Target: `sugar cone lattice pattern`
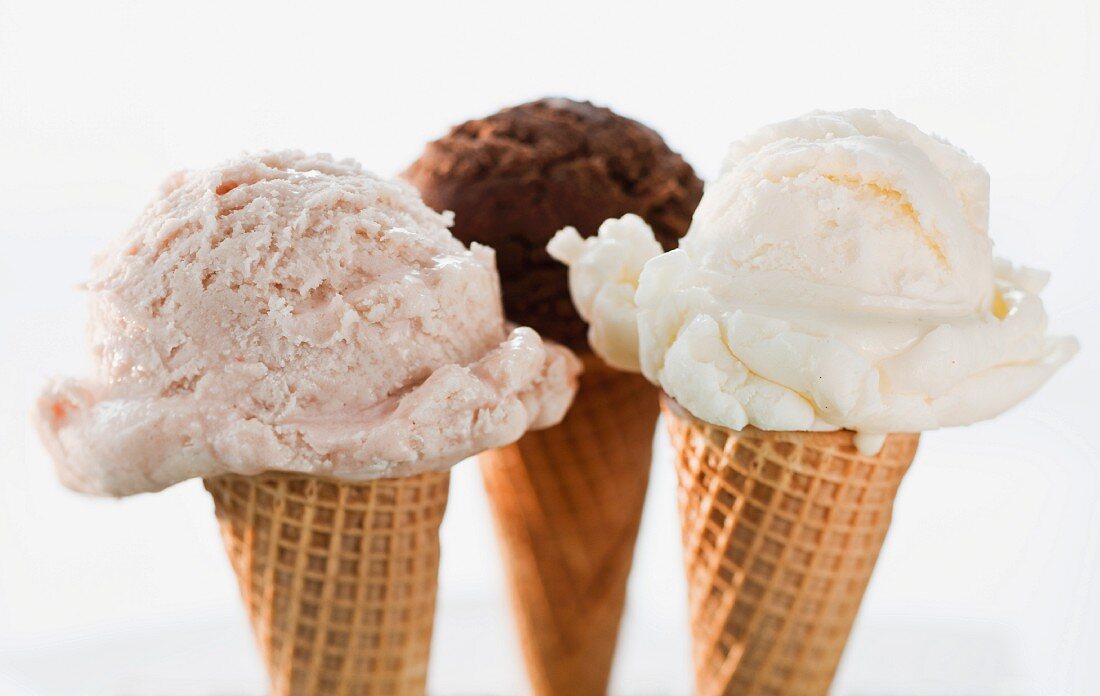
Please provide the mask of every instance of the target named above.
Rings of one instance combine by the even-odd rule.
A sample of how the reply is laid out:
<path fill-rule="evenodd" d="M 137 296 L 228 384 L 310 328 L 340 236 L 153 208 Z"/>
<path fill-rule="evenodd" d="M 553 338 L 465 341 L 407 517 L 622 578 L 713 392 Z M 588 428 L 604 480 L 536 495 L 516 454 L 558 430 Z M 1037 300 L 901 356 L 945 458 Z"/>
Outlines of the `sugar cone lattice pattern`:
<path fill-rule="evenodd" d="M 865 457 L 853 446 L 853 433 L 765 432 L 750 427 L 738 433 L 696 420 L 670 399 L 661 398 L 676 456 L 685 563 L 689 588 L 697 694 L 701 696 L 765 694 L 810 696 L 828 691 L 890 522 L 895 494 L 916 451 L 919 434 L 891 434 L 879 455 Z"/>
<path fill-rule="evenodd" d="M 449 472 L 358 483 L 337 482 L 308 476 L 274 473 L 251 477 L 231 475 L 204 480 L 212 496 L 228 554 L 239 581 L 242 595 L 276 695 L 325 694 L 407 695 L 424 693 L 435 608 L 439 555 L 438 529 L 447 504 Z"/>
<path fill-rule="evenodd" d="M 640 376 L 613 371 L 591 355 L 587 357 L 576 401 L 562 423 L 551 429 L 527 433 L 517 444 L 481 454 L 481 468 L 500 538 L 520 637 L 533 691 L 537 695 L 601 696 L 606 693 L 650 469 L 652 440 L 658 411 L 657 391 Z"/>

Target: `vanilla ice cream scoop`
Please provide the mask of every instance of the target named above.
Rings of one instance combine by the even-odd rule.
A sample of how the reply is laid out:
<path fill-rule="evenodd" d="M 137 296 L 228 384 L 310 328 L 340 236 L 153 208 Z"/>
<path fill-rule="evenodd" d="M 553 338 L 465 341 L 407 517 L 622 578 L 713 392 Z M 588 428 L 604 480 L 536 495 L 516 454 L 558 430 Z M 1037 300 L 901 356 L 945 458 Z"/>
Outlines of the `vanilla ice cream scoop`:
<path fill-rule="evenodd" d="M 366 174 L 355 162 L 281 151 L 242 158 L 212 169 L 180 174 L 96 263 L 90 283 L 90 337 L 95 369 L 91 380 L 61 380 L 47 387 L 37 406 L 38 428 L 65 485 L 91 494 L 120 495 L 157 490 L 191 477 L 283 470 L 361 481 L 446 468 L 475 452 L 513 442 L 527 430 L 558 423 L 572 398 L 580 362 L 564 348 L 545 344 L 533 330 L 505 328 L 493 251 L 477 245 L 468 249 L 449 234 L 450 218 L 431 211 L 408 186 Z"/>
<path fill-rule="evenodd" d="M 856 430 L 859 447 L 874 453 L 887 433 L 921 431 L 991 418 L 1029 395 L 1077 351 L 1074 338 L 1047 336 L 1047 317 L 1038 296 L 1047 275 L 994 260 L 988 232 L 989 177 L 985 170 L 964 152 L 883 111 L 856 110 L 838 113 L 815 113 L 765 128 L 732 146 L 717 180 L 708 186 L 681 248 L 663 255 L 644 221 L 633 216 L 607 221 L 596 237 L 585 240 L 566 227 L 548 245 L 549 253 L 570 266 L 570 288 L 579 312 L 590 324 L 590 344 L 611 364 L 643 373 L 700 419 L 736 430 L 750 424 L 765 430 Z"/>

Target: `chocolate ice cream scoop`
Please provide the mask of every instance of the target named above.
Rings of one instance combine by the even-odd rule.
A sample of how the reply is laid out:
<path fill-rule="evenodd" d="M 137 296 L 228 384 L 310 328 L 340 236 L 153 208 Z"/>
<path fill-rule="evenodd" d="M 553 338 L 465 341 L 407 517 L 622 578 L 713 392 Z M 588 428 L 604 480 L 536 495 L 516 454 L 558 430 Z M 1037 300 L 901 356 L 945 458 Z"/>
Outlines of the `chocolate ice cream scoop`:
<path fill-rule="evenodd" d="M 658 134 L 642 124 L 586 102 L 555 98 L 527 103 L 454 127 L 448 135 L 431 143 L 402 176 L 421 190 L 425 203 L 439 211 L 449 210 L 455 213 L 454 235 L 467 244 L 476 241 L 496 248 L 505 310 L 509 320 L 535 328 L 540 334 L 579 350 L 587 350 L 586 327 L 570 302 L 566 269 L 547 255 L 545 245 L 557 230 L 570 224 L 585 236 L 592 235 L 605 219 L 635 212 L 649 222 L 666 250 L 673 249 L 686 230 L 702 194 L 702 182 L 681 156 L 669 149 Z"/>

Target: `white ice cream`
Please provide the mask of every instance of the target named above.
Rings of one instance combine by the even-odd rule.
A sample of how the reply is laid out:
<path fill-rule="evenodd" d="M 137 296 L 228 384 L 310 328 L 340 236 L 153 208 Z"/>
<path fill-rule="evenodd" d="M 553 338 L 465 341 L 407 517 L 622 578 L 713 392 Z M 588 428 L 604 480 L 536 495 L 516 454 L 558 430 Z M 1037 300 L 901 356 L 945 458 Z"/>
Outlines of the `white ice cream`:
<path fill-rule="evenodd" d="M 857 430 L 860 448 L 874 453 L 887 433 L 921 431 L 992 418 L 1029 395 L 1077 351 L 1074 338 L 1047 336 L 1047 317 L 1039 297 L 1047 274 L 994 261 L 988 231 L 988 172 L 962 151 L 885 111 L 856 110 L 838 113 L 816 113 L 768 127 L 732 146 L 717 180 L 708 187 L 680 249 L 663 254 L 647 225 L 635 215 L 605 222 L 597 236 L 584 240 L 570 227 L 558 233 L 547 249 L 570 268 L 570 287 L 579 312 L 590 324 L 590 345 L 613 366 L 641 371 L 698 418 L 736 430 L 749 425 L 768 430 Z"/>

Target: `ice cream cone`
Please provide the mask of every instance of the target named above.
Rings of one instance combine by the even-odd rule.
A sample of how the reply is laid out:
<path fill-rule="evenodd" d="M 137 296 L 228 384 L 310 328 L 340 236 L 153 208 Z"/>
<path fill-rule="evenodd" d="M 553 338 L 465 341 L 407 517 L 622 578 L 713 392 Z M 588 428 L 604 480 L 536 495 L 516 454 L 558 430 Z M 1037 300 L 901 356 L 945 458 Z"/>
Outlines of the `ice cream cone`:
<path fill-rule="evenodd" d="M 575 402 L 562 424 L 546 430 L 529 432 L 516 444 L 480 454 L 481 468 L 503 550 L 515 616 L 533 690 L 536 695 L 566 694 L 581 696 L 606 694 L 626 592 L 627 583 L 650 470 L 652 438 L 658 413 L 656 390 L 640 376 L 612 370 L 596 357 L 587 355 Z"/>
<path fill-rule="evenodd" d="M 666 395 L 660 399 L 676 454 L 685 561 L 689 590 L 697 695 L 708 696 L 723 694 L 827 694 L 890 523 L 895 495 L 917 448 L 919 434 L 891 434 L 879 454 L 867 457 L 855 448 L 851 431 L 814 433 L 762 431 L 751 427 L 735 432 L 697 420 Z"/>
<path fill-rule="evenodd" d="M 449 472 L 432 472 L 404 478 L 357 482 L 344 482 L 297 474 L 229 475 L 205 479 L 250 619 L 271 679 L 274 695 L 331 694 L 424 694 L 434 617 L 439 559 L 438 529 L 447 504 Z"/>

